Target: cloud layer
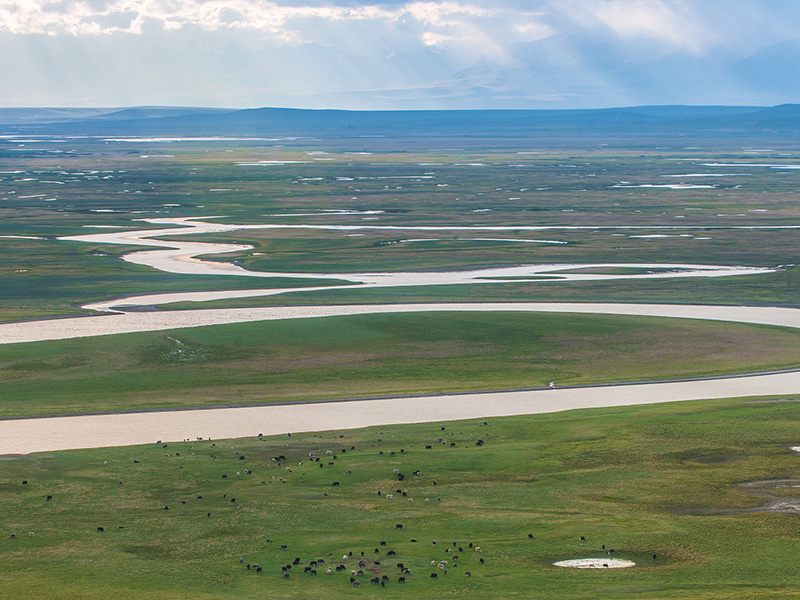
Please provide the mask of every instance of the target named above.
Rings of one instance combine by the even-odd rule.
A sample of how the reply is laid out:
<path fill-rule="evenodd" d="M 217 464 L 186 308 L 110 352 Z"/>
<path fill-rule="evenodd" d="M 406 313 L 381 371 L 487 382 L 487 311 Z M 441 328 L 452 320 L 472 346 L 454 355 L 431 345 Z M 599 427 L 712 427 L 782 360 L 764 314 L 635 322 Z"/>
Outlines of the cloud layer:
<path fill-rule="evenodd" d="M 770 77 L 760 77 L 759 89 L 750 89 L 735 66 L 780 43 L 794 44 L 800 19 L 800 4 L 787 0 L 439 0 L 373 2 L 312 0 L 284 1 L 242 0 L 0 0 L 0 60 L 11 69 L 13 84 L 0 92 L 0 105 L 181 103 L 244 106 L 280 103 L 320 107 L 421 107 L 526 105 L 580 106 L 633 102 L 675 102 L 676 95 L 668 90 L 681 70 L 716 86 L 716 93 L 700 93 L 700 80 L 685 90 L 683 102 L 715 100 L 725 104 L 785 97 L 786 81 L 780 94 L 770 92 Z M 655 77 L 642 76 L 645 71 L 658 68 L 676 71 L 660 74 L 669 85 L 658 91 Z"/>

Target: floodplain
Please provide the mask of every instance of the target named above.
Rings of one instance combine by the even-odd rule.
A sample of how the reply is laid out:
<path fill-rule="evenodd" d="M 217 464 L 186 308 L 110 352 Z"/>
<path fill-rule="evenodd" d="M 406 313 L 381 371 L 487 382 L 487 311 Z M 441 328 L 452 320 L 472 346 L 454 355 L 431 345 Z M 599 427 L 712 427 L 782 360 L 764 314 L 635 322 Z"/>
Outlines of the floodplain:
<path fill-rule="evenodd" d="M 797 511 L 790 482 L 798 478 L 795 396 L 711 401 L 410 425 L 232 440 L 171 441 L 143 446 L 5 456 L 0 461 L 2 587 L 17 597 L 310 597 L 583 597 L 712 598 L 800 596 L 791 574 L 799 546 L 791 525 Z M 428 138 L 397 140 L 358 138 L 217 139 L 41 136 L 34 144 L 8 134 L 0 140 L 0 323 L 85 316 L 121 297 L 154 296 L 157 301 L 130 310 L 161 311 L 229 307 L 478 302 L 617 302 L 799 307 L 800 151 L 790 138 L 763 140 L 639 138 L 605 144 L 585 140 Z M 255 323 L 0 345 L 0 416 L 14 417 L 471 391 L 723 375 L 800 367 L 796 329 L 653 317 L 499 313 L 388 314 Z M 240 249 L 199 259 L 277 277 L 173 273 L 123 259 L 143 246 L 60 239 L 96 233 L 164 228 L 142 220 L 167 218 L 249 226 L 188 236 L 165 234 L 163 240 L 240 245 Z M 559 264 L 565 273 L 618 277 L 567 281 L 548 274 L 454 285 L 370 287 L 346 279 L 348 273 L 449 272 Z M 658 264 L 753 268 L 753 273 L 719 277 L 658 277 Z M 186 303 L 176 293 L 268 289 L 307 291 Z M 629 569 L 560 569 L 553 562 L 583 558 L 619 558 L 637 563 Z M 285 579 L 280 568 L 300 557 Z M 317 576 L 302 572 L 315 559 Z"/>

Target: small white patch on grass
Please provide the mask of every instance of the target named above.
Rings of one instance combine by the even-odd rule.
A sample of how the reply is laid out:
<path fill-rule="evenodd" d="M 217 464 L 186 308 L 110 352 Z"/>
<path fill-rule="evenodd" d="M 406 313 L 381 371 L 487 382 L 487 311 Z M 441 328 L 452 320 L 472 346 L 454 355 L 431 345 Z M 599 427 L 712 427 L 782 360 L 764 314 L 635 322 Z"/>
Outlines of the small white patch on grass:
<path fill-rule="evenodd" d="M 635 567 L 635 563 L 631 561 L 620 559 L 592 558 L 584 558 L 582 559 L 573 559 L 555 562 L 554 566 L 571 568 L 586 569 L 621 568 Z"/>

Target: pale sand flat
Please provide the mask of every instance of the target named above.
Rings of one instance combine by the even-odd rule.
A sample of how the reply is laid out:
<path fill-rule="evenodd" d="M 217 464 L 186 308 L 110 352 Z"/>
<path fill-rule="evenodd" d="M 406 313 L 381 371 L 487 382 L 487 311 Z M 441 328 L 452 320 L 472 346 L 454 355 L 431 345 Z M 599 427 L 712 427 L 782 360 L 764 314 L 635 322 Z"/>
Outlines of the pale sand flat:
<path fill-rule="evenodd" d="M 784 373 L 726 379 L 572 389 L 561 389 L 275 406 L 14 420 L 0 421 L 0 454 L 23 453 L 76 448 L 122 446 L 205 437 L 222 438 L 363 427 L 375 425 L 408 423 L 556 412 L 570 409 L 622 406 L 686 400 L 779 395 L 800 392 L 800 373 Z M 138 313 L 0 325 L 0 343 L 68 338 L 262 320 L 381 313 L 443 311 L 530 311 L 678 317 L 800 327 L 800 310 L 787 308 L 571 303 L 469 303 L 311 307 L 286 307 Z"/>
<path fill-rule="evenodd" d="M 606 314 L 684 318 L 771 325 L 800 328 L 800 309 L 785 308 L 691 305 L 586 303 L 495 303 L 414 304 L 264 307 L 142 312 L 0 324 L 0 344 L 75 338 L 147 331 L 155 331 L 212 325 L 271 320 L 385 313 L 465 311 L 513 311 Z"/>
<path fill-rule="evenodd" d="M 724 379 L 584 388 L 432 396 L 407 398 L 250 407 L 11 420 L 0 421 L 0 454 L 17 454 L 68 449 L 124 446 L 210 437 L 216 439 L 317 431 L 358 428 L 371 426 L 548 413 L 577 409 L 626 406 L 690 400 L 788 394 L 800 392 L 800 372 Z"/>

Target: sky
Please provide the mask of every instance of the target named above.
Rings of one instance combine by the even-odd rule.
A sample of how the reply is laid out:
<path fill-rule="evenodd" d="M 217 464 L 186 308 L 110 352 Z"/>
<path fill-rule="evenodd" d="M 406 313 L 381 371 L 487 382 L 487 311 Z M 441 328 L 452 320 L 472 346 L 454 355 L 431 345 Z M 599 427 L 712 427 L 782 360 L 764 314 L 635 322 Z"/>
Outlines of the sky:
<path fill-rule="evenodd" d="M 662 104 L 773 105 L 800 101 L 800 2 L 796 0 L 432 0 L 376 2 L 365 0 L 0 0 L 0 107 L 79 106 L 84 107 L 165 106 L 340 108 L 349 109 L 581 108 Z"/>

